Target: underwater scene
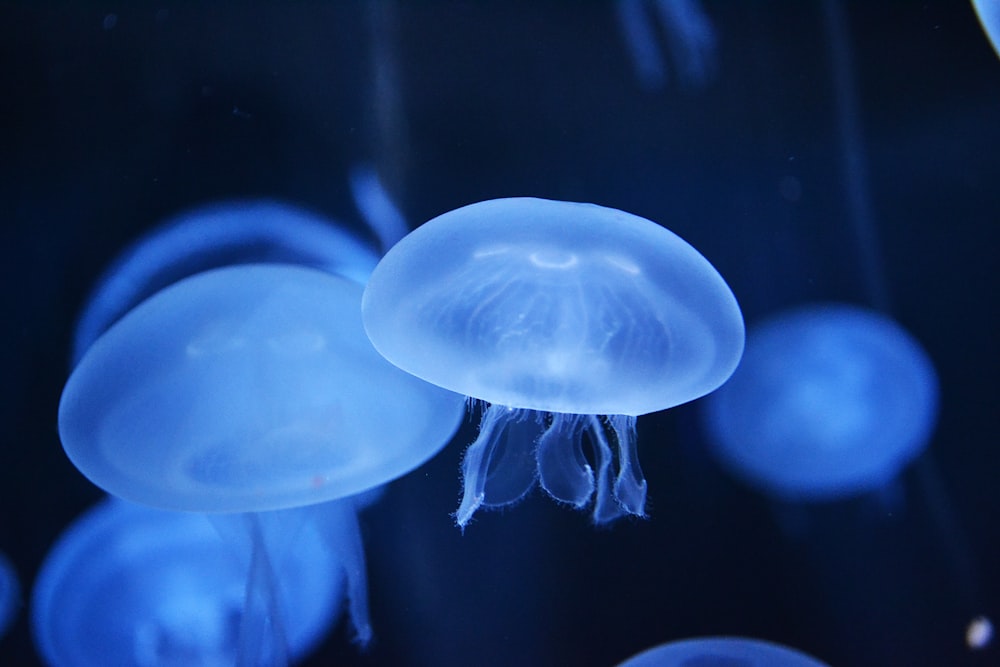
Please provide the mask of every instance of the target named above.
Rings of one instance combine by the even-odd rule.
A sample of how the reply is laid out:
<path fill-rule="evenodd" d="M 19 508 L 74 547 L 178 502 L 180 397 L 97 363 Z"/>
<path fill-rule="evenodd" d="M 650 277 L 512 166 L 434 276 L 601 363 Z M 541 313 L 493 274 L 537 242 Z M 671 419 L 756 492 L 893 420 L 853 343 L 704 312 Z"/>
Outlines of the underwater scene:
<path fill-rule="evenodd" d="M 0 3 L 0 248 L 3 252 L 3 443 L 0 447 L 0 666 L 312 665 L 725 667 L 984 666 L 1000 664 L 995 624 L 1000 620 L 1000 308 L 1000 1 L 817 0 L 416 1 Z"/>

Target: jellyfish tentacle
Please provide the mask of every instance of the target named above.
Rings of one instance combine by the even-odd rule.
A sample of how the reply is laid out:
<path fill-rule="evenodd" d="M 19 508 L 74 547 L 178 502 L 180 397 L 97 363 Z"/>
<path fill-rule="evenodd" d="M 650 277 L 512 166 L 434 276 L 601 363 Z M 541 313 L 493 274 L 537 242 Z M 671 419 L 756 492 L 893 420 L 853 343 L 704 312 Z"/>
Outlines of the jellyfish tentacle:
<path fill-rule="evenodd" d="M 503 434 L 514 411 L 506 406 L 492 404 L 485 407 L 481 421 L 479 433 L 475 441 L 467 448 L 462 462 L 463 496 L 459 507 L 455 514 L 456 523 L 463 530 L 477 509 L 483 504 L 485 497 L 485 490 L 490 464 L 500 438 Z"/>
<path fill-rule="evenodd" d="M 342 566 L 346 576 L 348 603 L 348 610 L 355 633 L 354 639 L 360 646 L 365 647 L 370 643 L 373 633 L 369 614 L 367 572 L 364 554 L 364 549 L 356 507 L 352 502 L 332 501 L 305 508 L 317 512 L 320 520 L 327 522 L 326 533 L 337 537 L 332 543 L 331 547 Z"/>
<path fill-rule="evenodd" d="M 583 453 L 582 442 L 584 424 L 580 415 L 557 413 L 551 413 L 552 423 L 540 436 L 536 450 L 539 478 L 542 487 L 557 501 L 568 503 L 579 509 L 589 502 L 595 486 L 593 470 Z"/>
<path fill-rule="evenodd" d="M 259 664 L 276 665 L 288 665 L 287 639 L 281 618 L 275 577 L 259 517 L 256 513 L 248 513 L 245 517 L 247 528 L 251 543 L 251 555 L 245 595 L 244 607 L 239 630 L 239 648 L 236 663 L 238 667 L 248 667 Z"/>
<path fill-rule="evenodd" d="M 601 419 L 593 414 L 587 417 L 588 432 L 593 445 L 597 469 L 596 484 L 596 497 L 592 517 L 593 522 L 598 525 L 606 524 L 622 516 L 624 510 L 615 500 L 612 493 L 612 474 L 611 465 L 613 457 L 605 432 L 605 426 Z"/>
<path fill-rule="evenodd" d="M 534 454 L 535 443 L 543 428 L 540 413 L 527 410 L 515 410 L 506 427 L 503 437 L 499 437 L 496 448 L 489 464 L 482 508 L 498 508 L 518 502 L 535 486 L 538 477 L 536 460 Z"/>
<path fill-rule="evenodd" d="M 619 460 L 619 471 L 614 484 L 614 496 L 626 512 L 641 517 L 646 516 L 644 511 L 647 488 L 647 484 L 639 463 L 637 452 L 636 417 L 623 415 L 608 415 L 608 422 L 616 435 Z"/>

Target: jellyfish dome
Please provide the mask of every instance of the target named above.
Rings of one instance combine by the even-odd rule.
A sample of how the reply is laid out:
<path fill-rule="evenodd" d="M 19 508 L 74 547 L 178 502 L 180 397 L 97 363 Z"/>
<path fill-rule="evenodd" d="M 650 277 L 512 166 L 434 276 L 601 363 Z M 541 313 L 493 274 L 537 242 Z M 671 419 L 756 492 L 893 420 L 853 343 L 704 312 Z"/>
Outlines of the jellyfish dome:
<path fill-rule="evenodd" d="M 238 266 L 204 272 L 171 285 L 131 310 L 92 345 L 68 379 L 59 408 L 59 433 L 68 458 L 95 484 L 120 497 L 159 508 L 208 512 L 249 512 L 309 505 L 354 494 L 380 485 L 417 467 L 440 449 L 457 429 L 463 410 L 462 397 L 401 372 L 374 352 L 360 323 L 361 286 L 350 280 L 312 269 L 277 264 Z"/>
<path fill-rule="evenodd" d="M 61 535 L 42 565 L 32 594 L 32 627 L 37 648 L 47 663 L 59 667 L 178 665 L 232 665 L 237 652 L 248 565 L 232 553 L 205 515 L 163 511 L 133 504 L 110 497 L 87 512 Z M 324 536 L 304 525 L 274 561 L 280 584 L 277 596 L 286 621 L 289 658 L 301 659 L 320 641 L 343 608 L 344 580 Z"/>
<path fill-rule="evenodd" d="M 73 348 L 73 361 L 78 361 L 94 341 L 116 321 L 140 302 L 167 286 L 200 271 L 247 263 L 288 263 L 315 268 L 343 276 L 363 284 L 379 259 L 372 248 L 342 227 L 306 210 L 282 202 L 267 200 L 237 200 L 206 205 L 183 212 L 166 221 L 131 245 L 100 277 L 85 306 L 76 326 Z"/>
<path fill-rule="evenodd" d="M 1000 56 L 1000 5 L 994 0 L 970 0 L 984 32 L 989 40 L 995 52 Z"/>
<path fill-rule="evenodd" d="M 926 447 L 937 419 L 938 387 L 933 365 L 920 345 L 895 322 L 875 312 L 850 305 L 818 303 L 783 313 L 751 328 L 743 361 L 728 383 L 705 401 L 703 414 L 711 453 L 727 470 L 765 492 L 786 499 L 836 499 L 880 488 L 895 478 L 901 469 Z"/>
<path fill-rule="evenodd" d="M 456 519 L 463 528 L 478 507 L 504 504 L 520 498 L 536 477 L 526 458 L 534 457 L 541 486 L 555 499 L 582 509 L 596 493 L 593 518 L 600 524 L 624 514 L 644 514 L 645 484 L 635 454 L 635 416 L 688 402 L 715 389 L 733 372 L 743 350 L 743 322 L 736 300 L 723 279 L 706 259 L 680 238 L 652 221 L 598 205 L 514 197 L 477 203 L 443 214 L 406 236 L 382 258 L 369 280 L 362 303 L 364 326 L 375 348 L 393 364 L 433 384 L 488 403 L 476 442 L 467 450 L 463 464 L 465 491 Z M 581 448 L 585 433 L 594 453 L 589 461 Z M 618 447 L 617 463 L 612 461 L 611 446 Z"/>
<path fill-rule="evenodd" d="M 670 642 L 644 651 L 619 664 L 618 667 L 828 667 L 825 663 L 791 648 L 763 640 L 735 637 L 707 637 Z"/>
<path fill-rule="evenodd" d="M 17 576 L 13 566 L 4 555 L 0 553 L 0 638 L 2 638 L 15 617 L 18 608 L 20 604 L 20 588 Z"/>

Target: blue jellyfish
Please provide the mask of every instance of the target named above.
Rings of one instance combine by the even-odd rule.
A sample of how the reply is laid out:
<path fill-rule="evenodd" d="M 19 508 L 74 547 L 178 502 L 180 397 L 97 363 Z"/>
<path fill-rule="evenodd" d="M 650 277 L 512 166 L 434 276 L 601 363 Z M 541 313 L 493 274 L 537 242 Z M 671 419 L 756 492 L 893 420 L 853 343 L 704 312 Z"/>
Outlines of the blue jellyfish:
<path fill-rule="evenodd" d="M 981 25 L 995 52 L 1000 56 L 1000 4 L 993 0 L 970 0 Z"/>
<path fill-rule="evenodd" d="M 15 617 L 20 604 L 20 588 L 17 576 L 13 566 L 4 555 L 0 553 L 0 638 L 2 638 Z"/>
<path fill-rule="evenodd" d="M 364 283 L 379 258 L 366 243 L 321 217 L 289 204 L 268 200 L 248 200 L 214 203 L 180 213 L 136 241 L 107 268 L 97 282 L 75 328 L 72 357 L 75 364 L 98 337 L 120 318 L 144 299 L 173 283 L 201 271 L 244 263 L 289 263 L 316 268 Z"/>
<path fill-rule="evenodd" d="M 486 402 L 477 440 L 467 449 L 462 466 L 464 493 L 456 518 L 463 529 L 479 506 L 498 506 L 519 500 L 537 479 L 554 499 L 582 509 L 597 492 L 592 517 L 599 524 L 625 514 L 643 516 L 646 487 L 635 452 L 635 416 L 685 403 L 715 389 L 732 373 L 742 353 L 744 329 L 740 310 L 726 283 L 704 257 L 674 234 L 646 219 L 597 205 L 522 198 L 482 201 L 441 215 L 412 232 L 389 251 L 371 275 L 362 304 L 365 328 L 376 349 L 395 365 L 431 383 Z M 582 444 L 585 433 L 594 454 L 588 460 Z"/>
<path fill-rule="evenodd" d="M 362 287 L 351 280 L 305 267 L 251 264 L 203 272 L 161 290 L 125 315 L 89 348 L 66 383 L 59 408 L 59 431 L 65 451 L 76 467 L 98 486 L 125 499 L 160 508 L 204 512 L 253 512 L 314 505 L 372 489 L 419 466 L 448 442 L 462 418 L 462 397 L 421 381 L 393 367 L 375 352 L 364 333 L 360 312 Z M 338 557 L 347 572 L 351 616 L 361 641 L 369 637 L 363 550 L 354 511 L 339 514 Z M 268 583 L 266 571 L 250 586 L 255 590 Z"/>
<path fill-rule="evenodd" d="M 774 317 L 750 329 L 743 361 L 728 383 L 704 402 L 704 418 L 711 452 L 728 471 L 770 494 L 787 500 L 839 498 L 877 489 L 893 480 L 904 466 L 926 447 L 937 417 L 938 389 L 934 368 L 921 346 L 895 322 L 873 311 L 849 305 L 821 304 L 804 306 Z"/>
<path fill-rule="evenodd" d="M 109 497 L 85 513 L 62 534 L 49 553 L 37 577 L 32 596 L 32 625 L 36 646 L 48 664 L 69 667 L 108 665 L 231 665 L 238 650 L 240 621 L 244 606 L 244 586 L 251 564 L 229 549 L 205 515 L 157 510 Z M 291 533 L 272 524 L 265 524 L 264 538 L 271 548 L 277 584 L 275 593 L 286 627 L 288 658 L 300 660 L 318 644 L 342 609 L 345 582 L 326 537 L 308 523 Z M 263 663 L 275 662 L 272 657 L 286 647 L 265 646 L 260 653 Z"/>
<path fill-rule="evenodd" d="M 621 663 L 617 667 L 828 667 L 825 663 L 796 650 L 774 643 L 757 639 L 734 637 L 706 637 L 681 640 L 663 644 L 640 653 Z"/>
<path fill-rule="evenodd" d="M 615 7 L 619 24 L 640 85 L 649 92 L 662 89 L 668 81 L 668 67 L 656 36 L 659 32 L 666 32 L 667 45 L 676 69 L 675 76 L 683 86 L 700 87 L 708 83 L 715 68 L 717 38 L 715 30 L 697 0 L 617 0 Z"/>

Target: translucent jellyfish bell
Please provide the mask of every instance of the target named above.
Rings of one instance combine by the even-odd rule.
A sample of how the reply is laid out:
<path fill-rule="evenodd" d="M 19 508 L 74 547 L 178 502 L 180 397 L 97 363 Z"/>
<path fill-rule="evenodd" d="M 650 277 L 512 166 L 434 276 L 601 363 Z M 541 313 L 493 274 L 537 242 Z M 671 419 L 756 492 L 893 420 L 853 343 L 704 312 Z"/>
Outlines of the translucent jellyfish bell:
<path fill-rule="evenodd" d="M 803 307 L 777 316 L 751 328 L 743 361 L 728 383 L 705 401 L 703 413 L 711 452 L 726 469 L 769 494 L 792 500 L 837 498 L 877 489 L 894 479 L 902 468 L 926 447 L 937 419 L 938 389 L 934 367 L 919 344 L 895 322 L 875 312 L 849 305 L 823 304 Z"/>
<path fill-rule="evenodd" d="M 1000 5 L 994 0 L 971 0 L 971 3 L 983 29 L 991 44 L 995 52 L 1000 56 Z"/>
<path fill-rule="evenodd" d="M 362 305 L 365 328 L 376 349 L 395 365 L 433 384 L 488 402 L 477 439 L 468 449 L 463 464 L 465 493 L 456 520 L 463 527 L 478 507 L 507 504 L 523 496 L 537 478 L 553 498 L 583 508 L 596 492 L 593 520 L 601 524 L 625 513 L 643 515 L 646 489 L 635 453 L 635 416 L 690 401 L 720 386 L 735 368 L 743 348 L 743 323 L 737 303 L 725 282 L 703 256 L 674 234 L 646 219 L 597 205 L 512 197 L 478 203 L 446 213 L 419 227 L 390 250 L 375 269 L 366 288 Z M 594 468 L 581 447 L 586 432 L 594 452 Z M 617 463 L 612 461 L 612 446 L 618 449 Z"/>
<path fill-rule="evenodd" d="M 735 637 L 707 637 L 670 642 L 644 651 L 619 664 L 618 667 L 828 667 L 825 663 L 791 648 L 763 640 Z"/>
<path fill-rule="evenodd" d="M 415 468 L 437 452 L 456 430 L 462 412 L 462 398 L 399 371 L 375 353 L 364 333 L 360 315 L 361 287 L 352 281 L 310 269 L 283 265 L 247 265 L 202 273 L 168 287 L 136 307 L 91 346 L 66 383 L 59 409 L 60 436 L 68 457 L 93 483 L 123 498 L 165 509 L 219 512 L 259 511 L 306 505 L 347 496 L 378 486 Z"/>
<path fill-rule="evenodd" d="M 32 626 L 37 648 L 48 664 L 66 667 L 109 665 L 232 665 L 238 649 L 248 563 L 236 557 L 203 514 L 160 511 L 108 497 L 72 524 L 52 547 L 38 575 L 32 595 Z M 329 539 L 307 523 L 272 553 L 278 588 L 276 595 L 285 622 L 289 658 L 298 660 L 314 648 L 341 611 L 345 586 L 340 568 L 327 544 Z M 271 656 L 285 647 L 267 647 L 262 653 L 263 663 Z"/>
<path fill-rule="evenodd" d="M 160 508 L 204 512 L 258 512 L 312 505 L 310 523 L 335 523 L 337 557 L 348 577 L 351 617 L 361 644 L 371 638 L 363 548 L 353 504 L 331 508 L 328 501 L 371 490 L 419 466 L 447 443 L 458 426 L 463 410 L 463 397 L 421 381 L 395 368 L 375 352 L 363 331 L 360 312 L 362 286 L 350 280 L 309 268 L 260 264 L 211 270 L 182 280 L 158 292 L 125 315 L 89 348 L 65 384 L 59 411 L 60 436 L 68 457 L 93 483 L 122 498 Z M 247 586 L 247 601 L 262 599 L 260 613 L 244 613 L 247 637 L 257 637 L 256 625 L 276 621 L 266 543 L 259 537 L 264 514 L 249 516 L 243 531 L 229 531 L 230 541 L 243 534 L 254 565 Z M 275 645 L 280 642 L 280 629 L 273 624 Z M 254 659 L 253 649 L 239 654 Z"/>
<path fill-rule="evenodd" d="M 180 213 L 157 227 L 134 243 L 109 266 L 98 281 L 76 325 L 73 347 L 74 364 L 113 323 L 143 300 L 171 284 L 201 271 L 246 263 L 288 263 L 315 268 L 346 277 L 363 285 L 378 259 L 374 251 L 360 239 L 324 218 L 292 205 L 270 200 L 249 200 L 213 203 Z"/>
<path fill-rule="evenodd" d="M 15 617 L 17 610 L 21 603 L 20 598 L 20 588 L 17 576 L 13 566 L 4 555 L 0 553 L 0 638 L 2 638 Z"/>

